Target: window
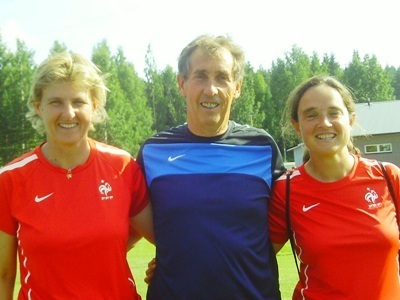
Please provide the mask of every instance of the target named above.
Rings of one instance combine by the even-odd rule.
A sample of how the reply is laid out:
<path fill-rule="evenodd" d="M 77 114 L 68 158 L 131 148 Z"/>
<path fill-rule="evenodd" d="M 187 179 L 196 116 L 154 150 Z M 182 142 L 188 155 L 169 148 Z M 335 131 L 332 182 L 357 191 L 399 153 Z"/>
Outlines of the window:
<path fill-rule="evenodd" d="M 391 143 L 387 143 L 385 144 L 377 144 L 365 145 L 364 147 L 364 151 L 366 154 L 379 153 L 388 153 L 392 152 L 392 145 Z"/>

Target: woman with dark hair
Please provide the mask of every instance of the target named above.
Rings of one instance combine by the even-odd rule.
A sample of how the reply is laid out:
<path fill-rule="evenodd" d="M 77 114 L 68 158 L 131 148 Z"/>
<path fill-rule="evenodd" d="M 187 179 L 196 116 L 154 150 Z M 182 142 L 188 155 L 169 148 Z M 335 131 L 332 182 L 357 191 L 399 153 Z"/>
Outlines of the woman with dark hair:
<path fill-rule="evenodd" d="M 275 182 L 269 213 L 270 235 L 277 253 L 291 236 L 294 248 L 300 263 L 300 278 L 293 295 L 293 299 L 304 299 L 327 300 L 350 299 L 377 300 L 400 299 L 399 266 L 398 262 L 399 238 L 398 217 L 396 213 L 397 202 L 400 196 L 399 185 L 400 169 L 391 163 L 384 163 L 382 168 L 378 161 L 360 157 L 351 142 L 350 133 L 356 118 L 352 93 L 341 83 L 331 76 L 316 76 L 299 85 L 290 95 L 286 107 L 288 122 L 302 139 L 307 149 L 308 154 L 303 164 L 291 172 L 290 177 L 282 176 Z M 385 180 L 385 171 L 389 179 Z M 390 192 L 390 184 L 394 192 Z"/>

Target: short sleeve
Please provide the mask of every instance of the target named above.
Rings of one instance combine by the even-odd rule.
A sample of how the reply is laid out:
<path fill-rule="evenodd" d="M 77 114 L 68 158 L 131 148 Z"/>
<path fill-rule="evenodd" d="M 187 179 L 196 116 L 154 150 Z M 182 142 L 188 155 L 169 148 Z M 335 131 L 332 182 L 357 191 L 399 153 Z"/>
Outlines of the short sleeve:
<path fill-rule="evenodd" d="M 383 164 L 387 172 L 394 190 L 397 203 L 397 205 L 400 209 L 400 168 L 395 165 L 391 163 L 384 162 Z"/>
<path fill-rule="evenodd" d="M 270 237 L 273 243 L 278 244 L 285 244 L 288 239 L 286 222 L 285 205 L 285 189 L 286 189 L 284 177 L 283 175 L 279 180 L 276 181 L 273 187 L 272 195 L 269 202 L 268 216 L 270 233 Z"/>
<path fill-rule="evenodd" d="M 0 230 L 8 234 L 15 235 L 17 228 L 17 221 L 13 218 L 11 210 L 12 186 L 11 174 L 3 172 L 2 173 L 0 169 Z"/>
<path fill-rule="evenodd" d="M 131 206 L 129 215 L 132 217 L 138 214 L 147 206 L 150 201 L 149 194 L 147 186 L 142 170 L 136 161 L 132 160 L 132 173 L 133 181 L 132 179 L 133 189 L 133 194 Z"/>

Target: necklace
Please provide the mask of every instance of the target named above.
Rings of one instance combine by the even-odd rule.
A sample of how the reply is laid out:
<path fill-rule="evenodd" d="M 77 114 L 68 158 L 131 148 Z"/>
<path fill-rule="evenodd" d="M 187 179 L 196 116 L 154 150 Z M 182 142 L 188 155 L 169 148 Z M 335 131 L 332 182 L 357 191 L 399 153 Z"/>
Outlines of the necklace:
<path fill-rule="evenodd" d="M 68 168 L 67 173 L 66 175 L 69 180 L 70 178 L 71 180 L 72 176 L 71 168 Z"/>
<path fill-rule="evenodd" d="M 49 144 L 45 143 L 42 148 L 42 152 L 45 158 L 52 164 L 59 167 L 66 169 L 67 171 L 66 175 L 67 179 L 71 179 L 72 177 L 72 168 L 75 167 L 80 164 L 84 163 L 88 158 L 90 154 L 90 145 L 86 152 L 85 148 L 83 153 L 88 152 L 85 154 L 87 155 L 83 154 L 84 158 L 80 153 L 79 156 L 81 157 L 74 157 L 71 161 L 69 154 L 65 156 L 66 155 L 62 155 L 62 152 L 54 150 L 50 153 L 48 147 L 45 147 Z M 57 153 L 59 154 L 62 159 L 60 161 L 58 158 Z M 65 168 L 67 164 L 68 168 Z"/>

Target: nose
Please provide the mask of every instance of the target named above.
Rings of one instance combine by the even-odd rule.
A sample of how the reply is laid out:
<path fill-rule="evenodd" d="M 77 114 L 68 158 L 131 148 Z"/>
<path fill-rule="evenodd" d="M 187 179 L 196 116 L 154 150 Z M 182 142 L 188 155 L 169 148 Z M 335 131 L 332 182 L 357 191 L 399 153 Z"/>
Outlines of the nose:
<path fill-rule="evenodd" d="M 325 115 L 326 116 L 322 116 L 321 119 L 320 126 L 323 127 L 330 127 L 332 126 L 332 122 L 331 124 L 329 117 Z"/>
<path fill-rule="evenodd" d="M 68 104 L 65 104 L 63 111 L 63 115 L 66 120 L 68 120 L 72 119 L 75 115 L 75 109 L 71 103 L 66 103 Z"/>
<path fill-rule="evenodd" d="M 204 90 L 204 94 L 210 97 L 211 97 L 218 94 L 218 89 L 213 80 L 209 80 L 205 86 Z"/>

